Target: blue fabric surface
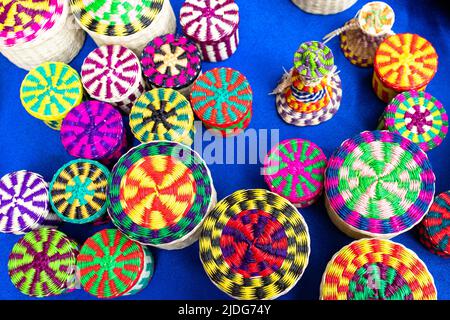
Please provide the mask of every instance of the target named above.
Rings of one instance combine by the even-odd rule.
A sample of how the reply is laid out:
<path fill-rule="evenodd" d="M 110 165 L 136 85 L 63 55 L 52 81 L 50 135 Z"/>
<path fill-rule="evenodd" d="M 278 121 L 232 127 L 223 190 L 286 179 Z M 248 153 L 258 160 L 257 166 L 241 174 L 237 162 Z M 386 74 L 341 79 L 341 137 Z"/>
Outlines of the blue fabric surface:
<path fill-rule="evenodd" d="M 241 42 L 237 52 L 229 60 L 219 63 L 203 63 L 203 70 L 224 66 L 235 68 L 247 76 L 254 92 L 254 113 L 250 127 L 257 129 L 280 129 L 280 139 L 299 137 L 312 140 L 322 148 L 327 156 L 346 139 L 362 131 L 375 129 L 385 104 L 376 97 L 371 86 L 372 68 L 362 69 L 352 65 L 343 57 L 337 38 L 330 42 L 343 84 L 343 98 L 340 110 L 332 120 L 318 126 L 299 128 L 285 124 L 279 117 L 275 109 L 274 97 L 267 94 L 273 89 L 283 72 L 282 67 L 291 68 L 293 54 L 301 42 L 309 40 L 320 40 L 324 35 L 342 25 L 355 14 L 366 1 L 359 1 L 350 9 L 337 15 L 323 16 L 306 14 L 292 4 L 290 0 L 237 0 L 240 7 L 241 22 L 240 27 Z M 12 171 L 26 169 L 40 173 L 49 181 L 60 166 L 71 159 L 60 143 L 58 132 L 50 129 L 43 123 L 27 114 L 19 100 L 19 87 L 26 72 L 14 66 L 4 58 L 0 58 L 0 176 Z M 448 35 L 450 31 L 450 15 L 444 1 L 418 0 L 387 0 L 397 14 L 393 31 L 417 33 L 432 42 L 439 55 L 439 70 L 426 91 L 436 96 L 450 112 L 450 68 Z M 152 249 L 156 259 L 156 270 L 150 285 L 138 295 L 123 299 L 219 299 L 228 298 L 209 281 L 198 257 L 198 243 L 180 251 L 167 251 Z M 283 299 L 318 299 L 321 277 L 327 263 L 335 252 L 352 241 L 337 229 L 329 219 L 322 201 L 301 211 L 307 222 L 311 235 L 312 251 L 309 264 L 301 280 Z M 215 164 L 210 166 L 218 194 L 219 200 L 236 190 L 244 188 L 266 188 L 260 172 L 260 164 L 237 165 Z M 435 280 L 439 299 L 450 299 L 450 259 L 445 260 L 428 252 L 418 241 L 413 231 L 393 239 L 416 252 L 427 265 Z M 29 299 L 14 288 L 8 277 L 7 261 L 10 250 L 19 236 L 0 234 L 0 299 Z M 449 136 L 441 146 L 428 153 L 437 178 L 436 193 L 450 189 L 450 175 L 449 171 L 450 141 Z M 66 225 L 61 229 L 82 243 L 88 237 L 104 227 Z M 83 60 L 96 45 L 88 38 L 81 52 L 71 65 L 79 71 Z M 88 293 L 78 290 L 55 299 L 93 299 Z M 177 17 L 183 0 L 172 0 Z"/>

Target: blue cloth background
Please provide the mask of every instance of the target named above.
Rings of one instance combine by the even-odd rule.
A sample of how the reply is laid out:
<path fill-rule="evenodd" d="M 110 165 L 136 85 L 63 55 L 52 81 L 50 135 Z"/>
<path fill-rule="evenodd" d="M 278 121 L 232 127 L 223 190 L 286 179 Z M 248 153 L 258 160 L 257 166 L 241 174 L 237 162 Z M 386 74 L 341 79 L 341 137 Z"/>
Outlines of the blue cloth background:
<path fill-rule="evenodd" d="M 346 139 L 364 130 L 375 130 L 377 121 L 385 106 L 375 95 L 371 87 L 372 69 L 364 69 L 351 65 L 344 57 L 339 47 L 338 38 L 328 44 L 333 50 L 342 81 L 344 94 L 340 110 L 332 120 L 318 126 L 300 128 L 287 125 L 279 118 L 274 105 L 274 97 L 267 94 L 273 89 L 283 72 L 283 66 L 287 69 L 291 67 L 294 53 L 300 43 L 309 40 L 320 40 L 324 35 L 342 25 L 353 16 L 366 1 L 359 1 L 350 9 L 337 15 L 323 16 L 306 14 L 287 0 L 237 0 L 240 7 L 241 22 L 240 27 L 241 43 L 236 53 L 229 60 L 219 63 L 203 63 L 203 70 L 224 66 L 235 68 L 248 77 L 254 92 L 254 113 L 250 128 L 280 129 L 280 139 L 299 137 L 309 139 L 321 146 L 328 157 Z M 0 56 L 0 176 L 12 171 L 26 169 L 40 173 L 49 181 L 60 166 L 71 159 L 61 145 L 58 132 L 50 129 L 40 121 L 27 114 L 19 101 L 19 87 L 26 73 Z M 156 271 L 150 285 L 138 295 L 123 299 L 222 299 L 227 297 L 210 282 L 203 269 L 198 256 L 198 243 L 179 251 L 167 251 L 152 249 L 156 259 Z M 450 15 L 444 1 L 418 0 L 386 0 L 396 12 L 395 31 L 417 33 L 431 41 L 439 55 L 439 69 L 427 90 L 443 102 L 450 112 L 450 68 L 448 35 L 450 31 Z M 321 277 L 327 263 L 335 252 L 352 241 L 338 230 L 331 222 L 322 202 L 301 210 L 310 228 L 312 248 L 309 264 L 301 280 L 283 299 L 318 299 Z M 231 165 L 217 164 L 210 166 L 220 199 L 236 190 L 244 188 L 266 188 L 258 165 Z M 450 299 L 450 261 L 431 254 L 419 243 L 414 232 L 409 232 L 394 239 L 417 253 L 426 263 L 435 280 L 440 299 Z M 0 234 L 0 299 L 28 299 L 15 289 L 8 278 L 7 261 L 10 250 L 19 236 Z M 450 136 L 442 145 L 428 153 L 437 177 L 436 188 L 437 193 L 450 189 L 449 157 L 450 153 Z M 102 227 L 66 225 L 61 228 L 81 243 Z M 81 52 L 71 65 L 79 71 L 84 58 L 96 45 L 88 38 Z M 92 299 L 91 295 L 78 290 L 56 299 Z M 172 0 L 177 17 L 183 0 Z"/>

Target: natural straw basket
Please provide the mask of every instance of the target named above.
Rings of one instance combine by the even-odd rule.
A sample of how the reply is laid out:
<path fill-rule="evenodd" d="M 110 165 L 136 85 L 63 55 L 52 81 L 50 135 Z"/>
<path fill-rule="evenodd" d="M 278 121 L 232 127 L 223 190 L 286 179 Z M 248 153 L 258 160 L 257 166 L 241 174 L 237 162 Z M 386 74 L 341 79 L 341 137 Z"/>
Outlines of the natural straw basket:
<path fill-rule="evenodd" d="M 328 162 L 325 174 L 325 200 L 328 213 L 332 220 L 339 229 L 351 237 L 358 238 L 366 237 L 391 238 L 407 231 L 419 223 L 429 210 L 433 199 L 435 188 L 435 176 L 427 156 L 416 144 L 398 134 L 387 131 L 365 131 L 343 142 L 330 158 Z"/>
<path fill-rule="evenodd" d="M 136 294 L 145 288 L 151 280 L 154 268 L 154 262 L 153 257 L 149 249 L 136 242 L 131 241 L 116 229 L 105 229 L 88 238 L 82 247 L 77 259 L 77 266 L 80 272 L 80 281 L 84 290 L 98 298 L 114 298 Z"/>
<path fill-rule="evenodd" d="M 86 0 L 70 0 L 73 13 L 77 21 L 81 26 L 92 38 L 98 46 L 109 45 L 122 45 L 135 52 L 134 53 L 140 57 L 143 49 L 149 41 L 156 37 L 169 33 L 174 33 L 176 29 L 176 18 L 169 0 L 112 0 L 108 1 Z"/>
<path fill-rule="evenodd" d="M 43 121 L 46 125 L 55 130 L 60 130 L 62 121 L 68 112 L 73 108 L 81 103 L 83 99 L 83 88 L 79 74 L 67 64 L 60 62 L 46 62 L 33 69 L 27 74 L 22 82 L 20 90 L 20 96 L 22 104 L 28 113 L 34 117 Z"/>
<path fill-rule="evenodd" d="M 446 191 L 436 196 L 432 205 L 428 213 L 422 221 L 418 228 L 421 242 L 432 252 L 443 257 L 450 257 L 450 191 Z"/>
<path fill-rule="evenodd" d="M 253 95 L 251 87 L 246 77 L 239 72 L 230 68 L 215 68 L 201 75 L 195 82 L 192 88 L 190 101 L 191 101 L 194 112 L 207 128 L 223 136 L 232 136 L 240 133 L 247 128 L 251 120 Z"/>
<path fill-rule="evenodd" d="M 62 166 L 55 174 L 50 184 L 50 203 L 55 213 L 65 222 L 81 224 L 92 222 L 100 218 L 106 213 L 107 199 L 106 191 L 110 174 L 108 169 L 98 162 L 86 159 L 78 159 L 69 162 Z"/>
<path fill-rule="evenodd" d="M 204 60 L 211 62 L 216 62 L 228 59 L 237 49 L 239 42 L 239 8 L 234 0 L 186 0 L 181 9 L 180 14 L 180 23 L 185 34 L 198 44 Z"/>
<path fill-rule="evenodd" d="M 320 299 L 325 300 L 437 300 L 437 292 L 433 278 L 424 262 L 411 250 L 402 245 L 388 240 L 376 239 L 363 239 L 351 243 L 336 253 L 328 264 L 322 278 L 320 290 Z"/>
<path fill-rule="evenodd" d="M 148 142 L 156 140 L 165 140 L 184 143 L 189 146 L 193 143 L 194 136 L 194 114 L 188 100 L 180 93 L 172 89 L 158 88 L 145 93 L 139 98 L 133 107 L 130 114 L 130 128 L 136 138 L 141 142 Z"/>
<path fill-rule="evenodd" d="M 438 65 L 438 55 L 430 42 L 416 34 L 405 33 L 405 34 L 392 35 L 384 40 L 377 49 L 374 62 L 374 70 L 372 84 L 375 92 L 378 97 L 385 102 L 388 103 L 399 93 L 410 90 L 423 91 L 435 75 Z"/>
<path fill-rule="evenodd" d="M 23 170 L 7 174 L 0 179 L 0 232 L 4 233 L 23 234 L 32 230 L 50 226 L 54 227 L 58 225 L 60 220 L 56 215 L 49 211 L 48 194 L 48 186 L 43 177 L 38 174 L 28 171 Z"/>
<path fill-rule="evenodd" d="M 398 94 L 389 104 L 385 110 L 381 121 L 379 127 L 399 134 L 417 144 L 426 152 L 440 145 L 447 135 L 448 129 L 448 116 L 441 102 L 428 93 L 421 91 L 420 92 L 411 90 Z"/>
<path fill-rule="evenodd" d="M 265 181 L 271 191 L 276 193 L 287 199 L 297 207 L 305 207 L 314 203 L 322 193 L 323 187 L 324 173 L 326 165 L 326 157 L 321 149 L 317 145 L 310 141 L 297 138 L 282 141 L 271 150 L 265 158 L 263 172 Z"/>
<path fill-rule="evenodd" d="M 43 228 L 28 233 L 13 246 L 8 262 L 8 267 L 9 275 L 14 286 L 24 294 L 34 297 L 45 297 L 63 294 L 69 290 L 73 289 L 76 284 L 76 259 L 78 252 L 78 245 L 63 233 L 54 229 L 47 228 Z"/>
<path fill-rule="evenodd" d="M 36 1 L 32 0 L 18 1 L 8 1 L 0 7 L 0 52 L 9 60 L 18 67 L 29 70 L 47 61 L 56 61 L 68 63 L 78 54 L 84 42 L 85 34 L 72 20 L 68 0 L 46 0 Z"/>
<path fill-rule="evenodd" d="M 154 39 L 144 48 L 142 59 L 143 70 L 149 84 L 154 88 L 170 88 L 178 91 L 188 98 L 190 94 L 193 82 L 197 79 L 201 72 L 201 55 L 196 45 L 186 37 L 172 34 L 168 34 Z"/>
<path fill-rule="evenodd" d="M 324 15 L 335 14 L 346 10 L 356 3 L 357 0 L 292 0 L 293 3 L 299 7 L 304 11 L 313 14 L 317 14 Z"/>
<path fill-rule="evenodd" d="M 212 282 L 221 290 L 235 299 L 252 300 L 264 300 L 275 299 L 285 294 L 293 288 L 300 279 L 308 264 L 310 249 L 310 239 L 307 225 L 302 216 L 289 201 L 278 195 L 263 189 L 238 190 L 219 202 L 205 221 L 200 240 L 200 258 L 206 273 Z"/>
<path fill-rule="evenodd" d="M 135 102 L 145 90 L 145 83 L 142 74 L 141 66 L 138 58 L 131 50 L 119 45 L 110 45 L 97 48 L 90 53 L 84 61 L 81 70 L 82 83 L 87 92 L 93 99 L 106 102 L 118 108 L 128 115 L 131 108 Z"/>
<path fill-rule="evenodd" d="M 119 160 L 113 169 L 108 191 L 109 203 L 108 212 L 114 224 L 129 238 L 142 244 L 154 246 L 164 249 L 180 249 L 190 245 L 198 239 L 201 226 L 204 220 L 216 202 L 216 194 L 210 172 L 204 160 L 193 150 L 182 144 L 166 141 L 155 141 L 146 144 L 142 144 L 132 149 Z"/>

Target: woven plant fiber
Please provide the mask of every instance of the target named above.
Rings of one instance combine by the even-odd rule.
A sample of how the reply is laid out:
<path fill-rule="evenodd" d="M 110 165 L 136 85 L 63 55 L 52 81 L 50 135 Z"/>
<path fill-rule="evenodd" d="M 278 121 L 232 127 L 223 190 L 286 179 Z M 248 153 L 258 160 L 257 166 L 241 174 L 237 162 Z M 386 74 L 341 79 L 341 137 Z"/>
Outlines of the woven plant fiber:
<path fill-rule="evenodd" d="M 292 2 L 304 11 L 308 13 L 324 15 L 335 14 L 346 10 L 355 4 L 357 0 L 292 0 Z"/>

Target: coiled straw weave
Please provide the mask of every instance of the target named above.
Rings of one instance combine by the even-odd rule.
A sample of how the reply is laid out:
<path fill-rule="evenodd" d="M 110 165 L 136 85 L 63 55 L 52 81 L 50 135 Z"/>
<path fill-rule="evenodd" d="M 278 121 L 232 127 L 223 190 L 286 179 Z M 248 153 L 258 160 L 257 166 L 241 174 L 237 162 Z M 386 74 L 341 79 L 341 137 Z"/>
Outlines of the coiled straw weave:
<path fill-rule="evenodd" d="M 314 14 L 319 14 L 324 15 L 335 14 L 346 10 L 352 6 L 358 0 L 292 0 L 292 2 L 306 12 Z"/>

